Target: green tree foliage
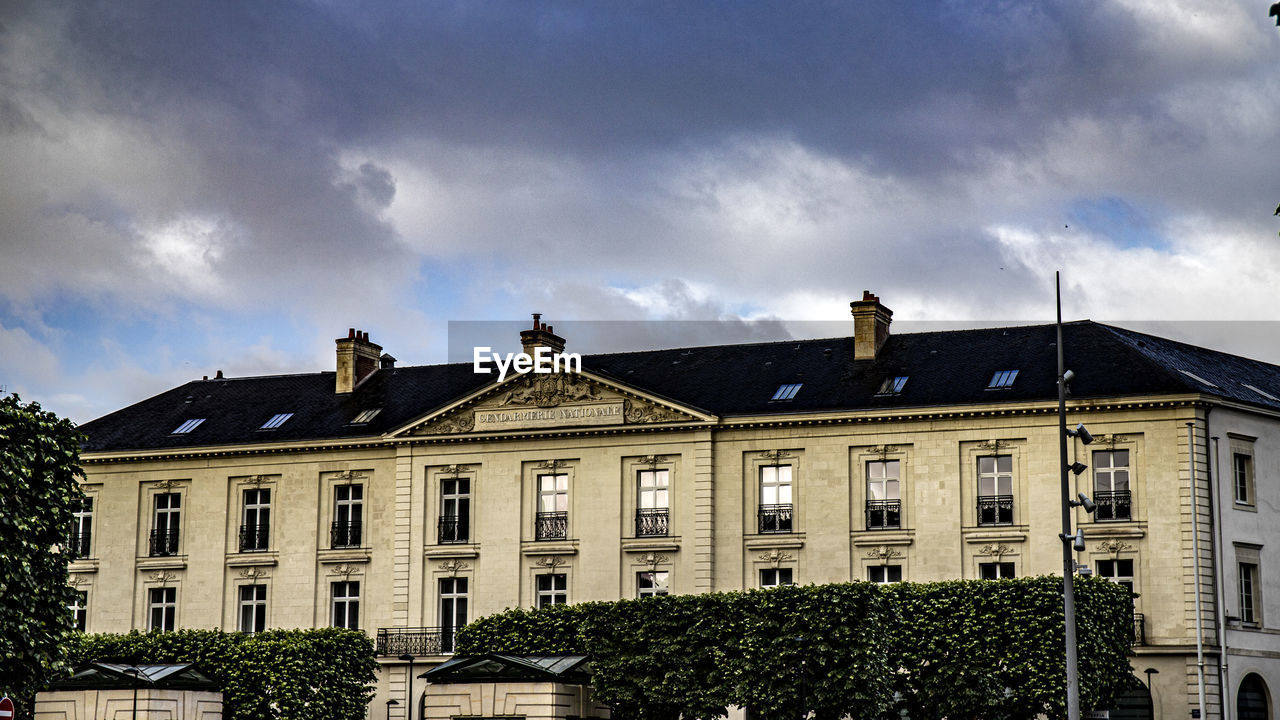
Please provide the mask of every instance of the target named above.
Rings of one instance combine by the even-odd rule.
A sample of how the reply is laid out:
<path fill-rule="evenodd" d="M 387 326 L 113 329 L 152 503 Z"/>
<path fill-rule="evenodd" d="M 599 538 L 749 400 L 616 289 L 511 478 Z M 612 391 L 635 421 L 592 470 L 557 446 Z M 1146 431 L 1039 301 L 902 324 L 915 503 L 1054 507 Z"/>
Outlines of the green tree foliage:
<path fill-rule="evenodd" d="M 1061 578 L 1044 577 L 996 581 L 962 581 L 884 586 L 862 583 L 786 587 L 742 592 L 676 596 L 509 611 L 475 621 L 458 633 L 458 653 L 589 654 L 593 659 L 593 681 L 598 697 L 625 720 L 674 720 L 680 716 L 708 720 L 724 714 L 729 705 L 750 707 L 758 718 L 796 718 L 812 712 L 817 720 L 836 720 L 841 717 L 1002 719 L 1065 716 L 1065 676 Z M 1080 578 L 1076 584 L 1082 706 L 1106 707 L 1132 674 L 1127 658 L 1132 632 L 1130 596 L 1121 586 L 1094 578 Z"/>
<path fill-rule="evenodd" d="M 65 658 L 64 644 L 74 631 L 68 607 L 76 597 L 68 582 L 66 546 L 74 513 L 83 496 L 76 479 L 82 474 L 78 467 L 80 436 L 72 423 L 40 408 L 37 403 L 23 404 L 15 394 L 0 399 L 0 542 L 4 542 L 0 552 L 0 693 L 14 696 L 21 716 L 30 716 L 34 695 L 50 675 L 63 667 Z"/>
<path fill-rule="evenodd" d="M 347 720 L 364 716 L 368 702 L 373 697 L 377 665 L 372 641 L 362 632 L 331 628 L 314 630 L 273 630 L 252 634 L 234 633 L 212 630 L 181 630 L 176 632 L 80 635 L 73 645 L 70 658 L 73 664 L 109 660 L 136 664 L 190 662 L 219 683 L 223 692 L 223 717 L 227 720 L 269 720 L 283 717 L 292 720 Z"/>

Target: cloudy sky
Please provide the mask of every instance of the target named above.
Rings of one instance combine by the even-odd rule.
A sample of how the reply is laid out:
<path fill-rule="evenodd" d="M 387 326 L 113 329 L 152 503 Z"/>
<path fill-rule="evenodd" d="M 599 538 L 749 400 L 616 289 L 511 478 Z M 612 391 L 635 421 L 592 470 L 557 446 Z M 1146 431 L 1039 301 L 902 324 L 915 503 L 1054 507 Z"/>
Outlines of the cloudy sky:
<path fill-rule="evenodd" d="M 406 365 L 445 361 L 450 322 L 520 320 L 537 310 L 548 320 L 848 321 L 848 302 L 871 288 L 895 311 L 895 331 L 915 321 L 1051 321 L 1054 270 L 1063 270 L 1066 317 L 1121 321 L 1275 321 L 1280 279 L 1280 31 L 1267 16 L 1269 0 L 990 2 L 345 2 L 68 2 L 8 0 L 0 9 L 0 386 L 81 422 L 214 370 L 241 375 L 333 369 L 333 339 L 358 326 Z M 1220 346 L 1259 341 L 1272 324 L 1184 324 Z"/>

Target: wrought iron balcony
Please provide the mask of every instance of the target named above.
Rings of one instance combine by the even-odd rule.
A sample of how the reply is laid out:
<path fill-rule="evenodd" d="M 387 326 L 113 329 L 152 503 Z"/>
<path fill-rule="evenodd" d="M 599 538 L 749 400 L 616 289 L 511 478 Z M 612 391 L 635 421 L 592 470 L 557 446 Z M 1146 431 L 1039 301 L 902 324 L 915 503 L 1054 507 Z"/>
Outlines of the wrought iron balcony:
<path fill-rule="evenodd" d="M 84 532 L 82 533 L 72 533 L 69 538 L 67 546 L 67 552 L 72 560 L 79 558 L 89 557 L 91 545 L 91 532 Z"/>
<path fill-rule="evenodd" d="M 1133 615 L 1133 645 L 1145 645 L 1145 618 L 1144 614 L 1135 612 Z"/>
<path fill-rule="evenodd" d="M 1094 516 L 1095 521 L 1123 521 L 1131 519 L 1131 491 L 1099 491 L 1095 493 L 1093 499 L 1097 506 Z"/>
<path fill-rule="evenodd" d="M 268 550 L 269 530 L 269 523 L 253 525 L 241 525 L 239 531 L 239 552 L 259 552 Z"/>
<path fill-rule="evenodd" d="M 452 654 L 455 646 L 456 628 L 440 627 L 412 627 L 408 628 L 378 628 L 375 642 L 376 652 L 380 656 L 397 657 L 408 654 L 415 657 Z"/>
<path fill-rule="evenodd" d="M 149 543 L 149 555 L 153 557 L 176 555 L 178 551 L 179 537 L 178 530 L 163 530 L 155 529 L 150 532 Z"/>
<path fill-rule="evenodd" d="M 758 532 L 762 534 L 771 533 L 788 533 L 793 531 L 793 506 L 789 504 L 777 504 L 773 505 L 760 505 L 758 515 Z"/>
<path fill-rule="evenodd" d="M 562 510 L 557 512 L 537 512 L 535 520 L 535 540 L 554 540 L 567 538 L 567 512 Z"/>
<path fill-rule="evenodd" d="M 867 529 L 891 529 L 900 527 L 901 500 L 869 500 L 866 507 Z"/>
<path fill-rule="evenodd" d="M 331 527 L 331 548 L 361 547 L 362 539 L 362 521 L 334 521 Z"/>
<path fill-rule="evenodd" d="M 438 524 L 438 544 L 444 544 L 465 543 L 469 541 L 469 523 L 466 517 L 451 515 L 444 515 L 439 517 Z"/>
<path fill-rule="evenodd" d="M 669 535 L 669 508 L 645 508 L 636 510 L 635 527 L 635 537 L 642 537 L 665 536 Z"/>
<path fill-rule="evenodd" d="M 993 496 L 981 496 L 977 497 L 978 525 L 1007 525 L 1013 523 L 1013 503 L 1014 499 L 1012 495 L 997 495 Z"/>

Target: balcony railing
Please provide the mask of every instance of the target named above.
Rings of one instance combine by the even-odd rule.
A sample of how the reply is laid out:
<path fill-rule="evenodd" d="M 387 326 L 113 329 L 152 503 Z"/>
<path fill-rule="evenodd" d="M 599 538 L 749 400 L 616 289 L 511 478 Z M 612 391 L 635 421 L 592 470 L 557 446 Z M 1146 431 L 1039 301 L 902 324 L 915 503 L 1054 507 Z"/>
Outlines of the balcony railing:
<path fill-rule="evenodd" d="M 83 533 L 72 533 L 69 538 L 67 548 L 71 560 L 79 558 L 89 557 L 91 545 L 91 532 L 85 532 Z"/>
<path fill-rule="evenodd" d="M 900 527 L 901 500 L 869 500 L 866 507 L 867 529 L 887 529 Z"/>
<path fill-rule="evenodd" d="M 554 540 L 567 538 L 567 512 L 562 510 L 557 512 L 537 512 L 535 519 L 535 540 Z"/>
<path fill-rule="evenodd" d="M 466 516 L 444 515 L 439 517 L 438 524 L 438 544 L 444 544 L 465 543 L 469 541 L 469 528 Z"/>
<path fill-rule="evenodd" d="M 1094 494 L 1094 501 L 1097 506 L 1094 516 L 1095 521 L 1117 521 L 1130 520 L 1132 516 L 1131 511 L 1131 491 L 1099 491 Z"/>
<path fill-rule="evenodd" d="M 166 556 L 172 556 L 178 554 L 179 534 L 177 530 L 163 530 L 155 529 L 150 531 L 149 544 L 149 555 L 153 557 Z"/>
<path fill-rule="evenodd" d="M 376 653 L 381 656 L 396 657 L 407 654 L 415 657 L 452 654 L 455 646 L 456 628 L 438 627 L 413 627 L 409 628 L 379 628 L 375 639 Z"/>
<path fill-rule="evenodd" d="M 268 550 L 269 530 L 269 523 L 251 525 L 241 525 L 239 531 L 239 552 L 259 552 Z"/>
<path fill-rule="evenodd" d="M 771 533 L 788 533 L 793 531 L 793 506 L 789 504 L 776 504 L 772 505 L 760 505 L 758 513 L 758 532 L 762 534 Z"/>
<path fill-rule="evenodd" d="M 331 528 L 331 548 L 361 547 L 362 539 L 362 521 L 333 521 Z"/>
<path fill-rule="evenodd" d="M 635 527 L 635 536 L 640 537 L 669 536 L 669 508 L 645 508 L 636 510 Z"/>
<path fill-rule="evenodd" d="M 1133 645 L 1145 645 L 1145 618 L 1144 614 L 1135 612 L 1133 615 Z"/>
<path fill-rule="evenodd" d="M 1013 495 L 997 495 L 995 496 L 981 496 L 977 497 L 978 525 L 1007 525 L 1013 523 Z"/>

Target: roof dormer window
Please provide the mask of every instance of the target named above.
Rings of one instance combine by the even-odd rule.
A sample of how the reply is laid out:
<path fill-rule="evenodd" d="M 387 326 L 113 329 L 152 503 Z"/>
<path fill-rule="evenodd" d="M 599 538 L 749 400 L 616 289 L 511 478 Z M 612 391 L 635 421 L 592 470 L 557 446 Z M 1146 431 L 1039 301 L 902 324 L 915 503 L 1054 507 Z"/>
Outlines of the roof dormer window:
<path fill-rule="evenodd" d="M 274 415 L 266 422 L 261 426 L 260 430 L 268 430 L 277 429 L 292 417 L 294 413 L 280 413 Z"/>
<path fill-rule="evenodd" d="M 363 410 L 349 423 L 355 425 L 360 424 L 366 424 L 379 414 L 382 408 L 373 408 Z"/>
<path fill-rule="evenodd" d="M 881 396 L 888 395 L 897 395 L 901 393 L 909 376 L 899 376 L 895 377 L 886 377 L 876 394 Z"/>
<path fill-rule="evenodd" d="M 172 435 L 187 434 L 193 431 L 197 427 L 205 421 L 205 418 L 187 419 L 171 433 Z"/>
<path fill-rule="evenodd" d="M 780 386 L 771 399 L 771 401 L 788 401 L 792 400 L 801 388 L 803 383 L 796 383 L 794 384 L 785 384 Z"/>
<path fill-rule="evenodd" d="M 986 389 L 1009 389 L 1013 384 L 1019 371 L 1015 369 L 1013 370 L 1001 370 L 994 373 Z"/>

